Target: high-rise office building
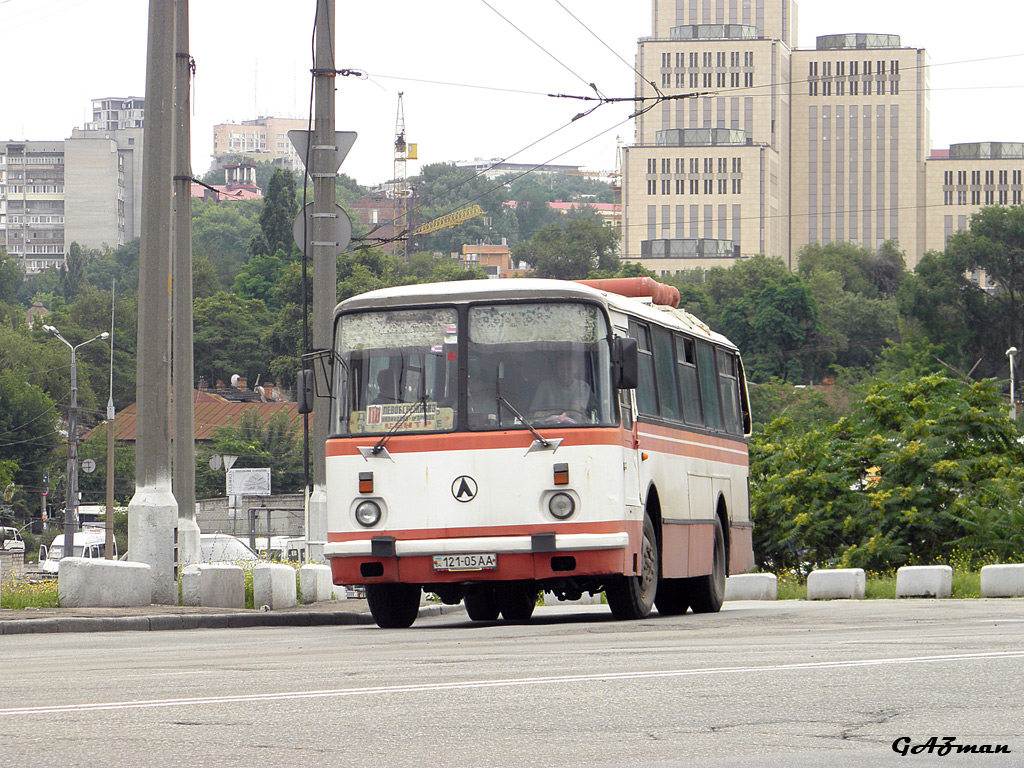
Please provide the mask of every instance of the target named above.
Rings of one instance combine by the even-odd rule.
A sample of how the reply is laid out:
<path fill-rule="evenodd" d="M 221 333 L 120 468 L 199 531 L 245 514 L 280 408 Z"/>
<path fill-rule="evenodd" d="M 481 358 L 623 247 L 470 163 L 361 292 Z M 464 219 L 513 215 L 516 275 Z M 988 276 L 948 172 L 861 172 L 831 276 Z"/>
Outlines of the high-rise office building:
<path fill-rule="evenodd" d="M 624 150 L 623 185 L 624 217 L 623 256 L 661 274 L 728 264 L 760 253 L 779 258 L 795 269 L 798 250 L 810 243 L 852 242 L 874 250 L 890 239 L 904 252 L 912 269 L 927 250 L 941 250 L 952 233 L 967 227 L 970 214 L 987 204 L 1021 204 L 1024 151 L 1018 143 L 964 144 L 933 153 L 930 142 L 928 58 L 924 49 L 902 46 L 900 36 L 884 34 L 833 34 L 816 37 L 815 49 L 796 49 L 797 9 L 795 0 L 653 0 L 653 33 L 639 41 L 637 95 L 650 99 L 664 97 L 636 119 L 636 143 Z"/>

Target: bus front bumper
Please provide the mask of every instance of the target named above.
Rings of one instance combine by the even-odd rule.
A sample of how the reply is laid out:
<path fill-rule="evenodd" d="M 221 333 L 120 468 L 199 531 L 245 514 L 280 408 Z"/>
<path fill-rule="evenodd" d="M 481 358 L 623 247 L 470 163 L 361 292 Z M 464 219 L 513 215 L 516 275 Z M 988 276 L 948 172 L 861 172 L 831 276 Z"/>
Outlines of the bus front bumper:
<path fill-rule="evenodd" d="M 362 584 L 388 582 L 432 583 L 476 581 L 530 580 L 633 572 L 629 534 L 625 532 L 609 533 L 540 533 L 531 535 L 432 539 L 398 539 L 388 536 L 380 536 L 367 540 L 327 543 L 323 554 L 330 560 L 334 584 Z M 475 555 L 492 554 L 497 555 L 495 567 L 477 570 L 437 570 L 435 557 L 443 555 Z"/>

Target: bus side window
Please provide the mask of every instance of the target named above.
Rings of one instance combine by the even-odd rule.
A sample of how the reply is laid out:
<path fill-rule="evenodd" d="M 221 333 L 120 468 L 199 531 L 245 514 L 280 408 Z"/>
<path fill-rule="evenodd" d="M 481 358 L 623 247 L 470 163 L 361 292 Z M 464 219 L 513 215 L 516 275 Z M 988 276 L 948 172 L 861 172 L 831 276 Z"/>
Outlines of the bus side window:
<path fill-rule="evenodd" d="M 737 365 L 735 355 L 723 349 L 717 349 L 719 376 L 719 389 L 723 408 L 726 431 L 731 434 L 743 434 L 743 427 L 741 420 L 739 393 L 739 386 L 737 374 Z"/>
<path fill-rule="evenodd" d="M 650 340 L 649 330 L 646 325 L 642 325 L 629 321 L 629 335 L 637 340 L 639 363 L 639 384 L 636 390 L 636 398 L 637 410 L 639 414 L 657 416 L 659 413 L 655 383 L 654 363 Z"/>
<path fill-rule="evenodd" d="M 697 373 L 696 346 L 694 340 L 688 337 L 676 336 L 677 367 L 681 386 L 683 414 L 684 421 L 689 425 L 698 426 L 704 426 L 704 417 L 701 401 Z"/>
<path fill-rule="evenodd" d="M 718 382 L 718 375 L 715 358 L 715 351 L 710 343 L 698 340 L 696 344 L 697 348 L 698 376 L 706 426 L 710 429 L 723 431 L 724 423 L 719 399 Z"/>
<path fill-rule="evenodd" d="M 622 427 L 627 430 L 632 430 L 633 426 L 633 417 L 630 390 L 619 390 L 619 402 Z"/>
<path fill-rule="evenodd" d="M 676 368 L 672 334 L 667 329 L 656 327 L 652 329 L 654 344 L 654 358 L 656 377 L 662 417 L 676 421 L 681 420 L 678 389 L 676 379 Z"/>

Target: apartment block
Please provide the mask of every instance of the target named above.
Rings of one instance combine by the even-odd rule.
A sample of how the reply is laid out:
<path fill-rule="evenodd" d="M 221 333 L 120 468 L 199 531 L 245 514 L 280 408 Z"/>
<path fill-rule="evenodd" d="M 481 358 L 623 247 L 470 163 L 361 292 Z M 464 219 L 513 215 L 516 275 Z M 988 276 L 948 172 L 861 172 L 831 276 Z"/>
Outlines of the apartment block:
<path fill-rule="evenodd" d="M 33 141 L 0 143 L 0 245 L 9 255 L 22 262 L 27 272 L 34 273 L 63 264 L 64 254 L 65 203 L 63 142 Z"/>
<path fill-rule="evenodd" d="M 308 130 L 308 120 L 267 117 L 260 117 L 238 123 L 227 123 L 215 125 L 213 129 L 214 144 L 212 170 L 220 167 L 224 158 L 244 157 L 254 162 L 270 162 L 277 166 L 300 173 L 304 168 L 304 158 L 299 157 L 287 135 L 289 130 Z"/>
<path fill-rule="evenodd" d="M 92 103 L 92 120 L 82 129 L 74 128 L 70 137 L 62 141 L 28 141 L 0 143 L 0 246 L 23 263 L 27 273 L 31 274 L 62 265 L 68 248 L 74 241 L 88 249 L 118 248 L 141 235 L 142 156 L 144 100 L 137 97 L 96 99 Z"/>

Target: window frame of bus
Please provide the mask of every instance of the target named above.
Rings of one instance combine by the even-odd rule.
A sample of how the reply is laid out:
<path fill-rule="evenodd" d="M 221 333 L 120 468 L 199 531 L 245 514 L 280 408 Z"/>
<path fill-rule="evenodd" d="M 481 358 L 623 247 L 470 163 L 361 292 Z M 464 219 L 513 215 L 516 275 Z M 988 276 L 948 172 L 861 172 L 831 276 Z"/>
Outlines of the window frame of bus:
<path fill-rule="evenodd" d="M 360 315 L 402 311 L 454 310 L 456 318 L 456 385 L 455 412 L 451 427 L 447 429 L 402 430 L 400 434 L 444 434 L 460 431 L 460 407 L 463 403 L 459 388 L 459 378 L 461 374 L 464 344 L 460 331 L 464 305 L 447 302 L 439 302 L 435 304 L 414 304 L 360 309 L 336 315 L 335 320 L 332 348 L 337 359 L 332 390 L 329 437 L 357 438 L 380 437 L 388 432 L 362 432 L 356 433 L 349 431 L 348 426 L 352 411 L 348 404 L 344 403 L 345 419 L 341 418 L 342 400 L 349 397 L 347 381 L 351 359 L 346 357 L 339 347 L 342 338 L 340 330 L 344 318 Z"/>
<path fill-rule="evenodd" d="M 614 329 L 607 308 L 599 302 L 585 298 L 543 297 L 532 297 L 507 300 L 476 300 L 459 305 L 461 328 L 465 328 L 465 333 L 460 333 L 460 348 L 459 393 L 460 411 L 457 420 L 459 431 L 485 432 L 512 429 L 528 429 L 527 425 L 509 426 L 471 425 L 469 417 L 469 370 L 471 337 L 470 314 L 473 308 L 500 306 L 522 306 L 543 304 L 588 306 L 595 309 L 604 322 L 603 342 L 606 346 L 609 366 L 606 374 L 608 390 L 609 421 L 593 423 L 587 422 L 569 424 L 542 424 L 531 418 L 529 413 L 523 412 L 533 426 L 540 429 L 579 428 L 607 428 L 620 426 L 621 418 L 619 391 L 614 385 L 612 368 L 615 364 L 613 351 Z M 592 394 L 597 397 L 596 386 Z"/>

